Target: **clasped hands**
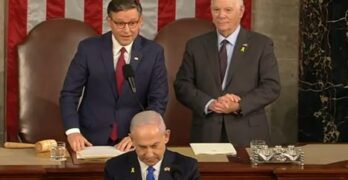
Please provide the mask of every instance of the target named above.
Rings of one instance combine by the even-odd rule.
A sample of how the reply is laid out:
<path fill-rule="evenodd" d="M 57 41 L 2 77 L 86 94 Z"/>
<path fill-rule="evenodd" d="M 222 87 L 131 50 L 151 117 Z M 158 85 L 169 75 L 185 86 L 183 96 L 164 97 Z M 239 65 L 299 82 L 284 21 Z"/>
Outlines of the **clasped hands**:
<path fill-rule="evenodd" d="M 240 105 L 239 103 L 241 99 L 240 97 L 234 94 L 226 94 L 223 96 L 221 96 L 211 102 L 208 107 L 210 111 L 217 113 L 225 113 L 223 114 L 235 113 L 237 114 L 240 109 Z"/>
<path fill-rule="evenodd" d="M 72 149 L 76 152 L 81 150 L 85 148 L 85 147 L 92 146 L 92 144 L 80 133 L 72 133 L 67 136 L 68 141 Z M 115 145 L 115 148 L 121 151 L 122 151 L 126 152 L 134 149 L 132 141 L 130 137 L 128 136 L 121 140 L 121 142 Z"/>

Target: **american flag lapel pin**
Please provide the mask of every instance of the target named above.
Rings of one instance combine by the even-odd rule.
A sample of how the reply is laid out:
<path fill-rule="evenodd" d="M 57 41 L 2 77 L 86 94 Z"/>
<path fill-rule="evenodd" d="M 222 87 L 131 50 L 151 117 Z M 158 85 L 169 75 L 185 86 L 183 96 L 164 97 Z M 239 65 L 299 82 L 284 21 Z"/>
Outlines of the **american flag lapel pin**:
<path fill-rule="evenodd" d="M 170 172 L 170 167 L 165 167 L 164 170 L 166 172 Z"/>

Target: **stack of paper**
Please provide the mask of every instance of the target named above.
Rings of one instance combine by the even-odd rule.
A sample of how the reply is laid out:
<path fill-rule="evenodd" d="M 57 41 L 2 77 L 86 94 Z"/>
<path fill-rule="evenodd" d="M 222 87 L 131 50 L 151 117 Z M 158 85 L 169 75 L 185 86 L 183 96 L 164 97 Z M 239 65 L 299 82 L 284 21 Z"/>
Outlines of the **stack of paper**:
<path fill-rule="evenodd" d="M 102 158 L 109 158 L 117 156 L 124 153 L 124 152 L 117 150 L 115 147 L 111 146 L 92 146 L 90 147 L 86 147 L 86 148 L 82 150 L 77 152 L 77 159 L 85 159 Z"/>
<path fill-rule="evenodd" d="M 232 144 L 230 143 L 190 143 L 190 145 L 195 155 L 205 154 L 212 155 L 224 154 L 229 155 L 236 155 L 236 151 Z"/>

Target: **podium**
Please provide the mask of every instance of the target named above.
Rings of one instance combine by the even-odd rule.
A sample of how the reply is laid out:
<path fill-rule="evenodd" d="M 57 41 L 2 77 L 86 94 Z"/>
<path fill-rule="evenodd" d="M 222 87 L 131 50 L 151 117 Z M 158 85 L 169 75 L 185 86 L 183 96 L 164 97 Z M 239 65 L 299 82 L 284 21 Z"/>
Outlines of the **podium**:
<path fill-rule="evenodd" d="M 245 179 L 251 180 L 264 179 L 279 179 L 283 180 L 304 179 L 343 179 L 348 179 L 348 161 L 346 160 L 327 164 L 307 165 L 301 166 L 290 164 L 264 164 L 256 166 L 251 165 L 247 151 L 244 147 L 236 147 L 237 152 L 237 156 L 227 156 L 218 161 L 212 156 L 212 160 L 203 160 L 204 162 L 199 162 L 199 168 L 202 180 L 222 180 Z M 34 156 L 29 158 L 32 164 L 28 163 L 14 165 L 4 164 L 3 162 L 4 158 L 0 155 L 0 180 L 17 179 L 30 179 L 34 180 L 51 179 L 67 179 L 71 180 L 76 179 L 91 179 L 102 180 L 103 178 L 104 164 L 105 160 L 91 160 L 85 161 L 76 159 L 76 154 L 71 152 L 70 151 L 70 156 L 66 161 L 60 162 L 50 162 L 47 156 L 46 159 L 49 163 L 38 163 L 39 159 L 43 161 L 42 157 L 36 156 L 34 152 L 31 153 L 27 151 L 26 154 Z M 14 155 L 20 157 L 20 152 L 11 150 Z M 189 151 L 190 147 L 181 147 L 180 150 Z M 0 154 L 4 154 L 4 149 L 0 147 Z"/>

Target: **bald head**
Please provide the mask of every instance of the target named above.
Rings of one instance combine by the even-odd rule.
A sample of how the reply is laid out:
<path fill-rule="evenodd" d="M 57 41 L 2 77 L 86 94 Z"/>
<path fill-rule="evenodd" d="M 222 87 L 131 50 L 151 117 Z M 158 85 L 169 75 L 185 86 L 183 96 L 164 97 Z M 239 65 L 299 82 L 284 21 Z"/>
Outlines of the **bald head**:
<path fill-rule="evenodd" d="M 134 116 L 131 122 L 130 128 L 130 132 L 131 134 L 133 133 L 135 128 L 148 125 L 157 125 L 160 131 L 161 132 L 165 132 L 166 128 L 164 121 L 160 114 L 154 111 L 142 111 Z"/>
<path fill-rule="evenodd" d="M 229 0 L 232 2 L 233 1 L 237 2 L 237 5 L 240 6 L 244 6 L 244 0 Z M 215 3 L 213 2 L 217 0 L 211 0 L 211 4 Z"/>
<path fill-rule="evenodd" d="M 154 165 L 162 159 L 166 149 L 166 145 L 169 140 L 170 135 L 170 131 L 166 129 L 164 122 L 160 114 L 154 111 L 144 111 L 139 113 L 134 116 L 131 122 L 130 131 L 130 136 L 132 140 L 136 152 L 138 156 L 139 160 L 150 166 Z"/>
<path fill-rule="evenodd" d="M 244 0 L 237 0 L 238 4 L 238 5 L 243 6 L 244 6 Z"/>

